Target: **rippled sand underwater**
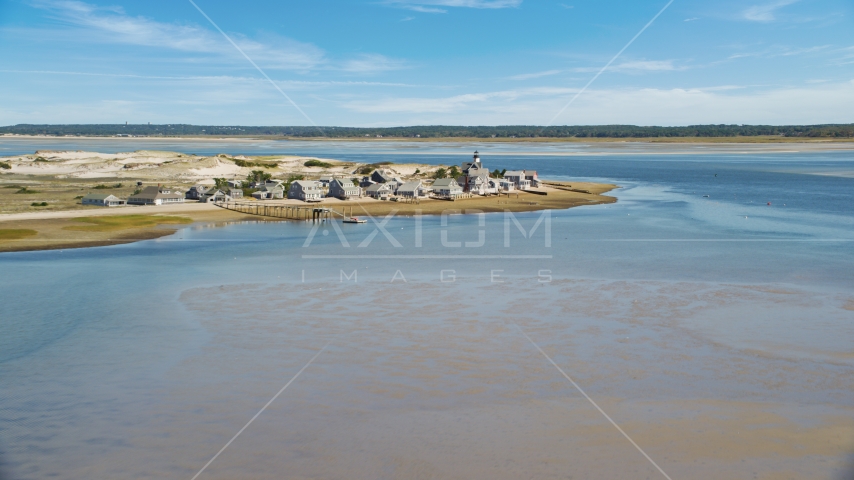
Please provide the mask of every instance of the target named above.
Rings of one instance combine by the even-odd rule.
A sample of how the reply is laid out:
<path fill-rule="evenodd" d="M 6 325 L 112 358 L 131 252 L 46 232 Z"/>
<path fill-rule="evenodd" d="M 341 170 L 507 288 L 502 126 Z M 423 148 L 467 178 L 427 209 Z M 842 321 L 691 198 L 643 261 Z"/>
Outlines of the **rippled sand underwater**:
<path fill-rule="evenodd" d="M 180 301 L 210 336 L 198 352 L 167 371 L 161 390 L 146 400 L 115 406 L 131 415 L 124 423 L 115 419 L 66 425 L 61 435 L 69 448 L 87 452 L 99 445 L 99 461 L 43 458 L 33 478 L 57 474 L 63 478 L 190 478 L 321 348 L 329 346 L 198 478 L 657 478 L 661 475 L 524 336 L 529 335 L 671 478 L 841 478 L 854 447 L 854 410 L 849 402 L 854 385 L 850 344 L 836 339 L 853 337 L 852 297 L 777 286 L 561 279 L 542 284 L 535 279 L 513 278 L 499 285 L 485 279 L 468 283 L 363 281 L 359 283 L 245 284 L 191 288 L 180 293 Z M 816 354 L 809 345 L 763 334 L 772 318 L 785 318 L 808 307 L 816 321 L 792 327 L 791 338 L 811 337 L 826 347 Z M 40 448 L 43 438 L 32 430 L 29 444 L 17 448 Z M 845 332 L 821 326 L 835 324 L 848 324 Z"/>

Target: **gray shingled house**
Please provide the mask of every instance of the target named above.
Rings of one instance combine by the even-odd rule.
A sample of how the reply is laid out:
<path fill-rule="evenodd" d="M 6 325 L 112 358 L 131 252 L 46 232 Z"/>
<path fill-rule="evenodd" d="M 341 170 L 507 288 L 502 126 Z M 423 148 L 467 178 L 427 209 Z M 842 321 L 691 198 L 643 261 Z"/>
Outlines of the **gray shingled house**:
<path fill-rule="evenodd" d="M 345 200 L 349 198 L 361 196 L 361 188 L 353 183 L 353 181 L 349 179 L 344 179 L 334 178 L 329 183 L 329 190 L 327 196 L 343 199 Z"/>

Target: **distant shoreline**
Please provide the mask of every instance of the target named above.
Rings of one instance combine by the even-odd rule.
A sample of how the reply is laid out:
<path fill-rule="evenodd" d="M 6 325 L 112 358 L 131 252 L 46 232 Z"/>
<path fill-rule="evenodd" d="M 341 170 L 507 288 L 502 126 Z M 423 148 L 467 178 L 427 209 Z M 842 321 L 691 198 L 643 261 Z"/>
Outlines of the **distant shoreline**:
<path fill-rule="evenodd" d="M 548 143 L 597 144 L 607 143 L 652 144 L 710 144 L 714 145 L 727 144 L 750 145 L 779 144 L 850 144 L 854 149 L 854 138 L 816 138 L 769 136 L 707 137 L 531 137 L 507 138 L 449 137 L 427 138 L 401 137 L 297 137 L 273 135 L 219 136 L 133 136 L 129 137 L 107 136 L 69 136 L 6 134 L 1 134 L 0 138 L 65 140 L 103 140 L 126 141 L 130 140 L 209 141 L 244 141 L 249 142 L 263 140 L 334 142 L 383 143 L 495 143 L 499 144 L 534 143 Z"/>

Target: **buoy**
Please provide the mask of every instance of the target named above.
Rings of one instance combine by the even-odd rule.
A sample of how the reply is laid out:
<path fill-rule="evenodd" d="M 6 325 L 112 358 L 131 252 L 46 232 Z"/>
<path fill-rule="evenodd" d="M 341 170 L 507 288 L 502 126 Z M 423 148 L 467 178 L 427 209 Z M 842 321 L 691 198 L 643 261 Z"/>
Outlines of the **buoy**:
<path fill-rule="evenodd" d="M 768 202 L 767 205 L 770 206 L 771 204 L 771 202 Z"/>

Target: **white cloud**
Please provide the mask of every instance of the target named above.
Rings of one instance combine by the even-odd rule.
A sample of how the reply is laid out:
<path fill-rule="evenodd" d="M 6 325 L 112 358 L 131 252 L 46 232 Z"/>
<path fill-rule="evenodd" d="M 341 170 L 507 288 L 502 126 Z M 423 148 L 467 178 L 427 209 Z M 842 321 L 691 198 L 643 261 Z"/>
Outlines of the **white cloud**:
<path fill-rule="evenodd" d="M 215 49 L 220 42 L 213 33 L 197 26 L 161 23 L 141 17 L 133 17 L 126 15 L 122 9 L 115 7 L 101 7 L 71 0 L 38 0 L 30 3 L 35 7 L 49 11 L 56 19 L 66 24 L 87 29 L 90 33 L 94 32 L 106 34 L 114 41 L 139 45 L 163 47 L 186 51 L 201 52 L 209 52 Z"/>
<path fill-rule="evenodd" d="M 694 17 L 690 18 L 684 19 L 684 22 L 692 22 L 700 19 L 698 18 L 700 17 Z"/>
<path fill-rule="evenodd" d="M 809 47 L 795 48 L 779 45 L 775 45 L 760 51 L 752 52 L 744 52 L 731 55 L 728 59 L 733 59 L 754 57 L 771 58 L 786 56 L 795 56 L 818 52 L 825 50 L 831 47 L 831 45 L 826 45 Z"/>
<path fill-rule="evenodd" d="M 422 13 L 447 13 L 447 10 L 433 7 L 427 7 L 419 5 L 403 5 L 400 7 L 414 11 Z"/>
<path fill-rule="evenodd" d="M 523 0 L 387 0 L 385 4 L 392 6 L 411 10 L 424 13 L 447 13 L 447 8 L 462 8 L 491 9 L 514 8 L 520 6 Z"/>
<path fill-rule="evenodd" d="M 562 73 L 562 70 L 549 70 L 545 71 L 525 74 L 521 74 L 509 77 L 507 77 L 511 80 L 526 80 L 544 77 Z"/>
<path fill-rule="evenodd" d="M 674 65 L 672 60 L 661 60 L 659 61 L 628 61 L 613 65 L 608 68 L 607 72 L 635 73 L 663 71 L 669 71 L 684 70 L 688 67 L 678 67 Z M 578 67 L 572 71 L 585 73 L 598 72 L 602 67 Z"/>
<path fill-rule="evenodd" d="M 53 17 L 66 25 L 80 30 L 79 38 L 110 43 L 119 42 L 134 45 L 167 49 L 214 56 L 244 65 L 245 60 L 219 33 L 193 24 L 182 24 L 162 22 L 143 17 L 128 15 L 121 7 L 102 7 L 74 0 L 32 0 L 31 5 L 49 12 Z M 321 48 L 311 44 L 272 34 L 262 35 L 254 39 L 238 33 L 228 33 L 245 53 L 263 68 L 269 70 L 284 70 L 304 73 L 321 70 L 336 70 L 354 74 L 370 74 L 404 68 L 404 62 L 376 54 L 363 54 L 351 59 L 331 61 Z"/>
<path fill-rule="evenodd" d="M 776 12 L 781 8 L 795 3 L 800 0 L 778 0 L 765 4 L 752 6 L 746 9 L 742 12 L 741 17 L 746 20 L 760 22 L 772 22 L 776 20 Z"/>
<path fill-rule="evenodd" d="M 65 24 L 83 29 L 86 38 L 113 43 L 118 42 L 142 46 L 164 48 L 186 52 L 221 55 L 239 59 L 237 52 L 217 33 L 199 26 L 160 22 L 143 17 L 127 15 L 120 7 L 101 7 L 73 0 L 36 0 L 31 5 L 45 10 Z M 232 38 L 248 55 L 265 68 L 304 71 L 313 69 L 327 63 L 322 50 L 313 45 L 282 37 L 268 36 L 265 43 L 250 39 L 240 34 L 231 34 Z"/>
<path fill-rule="evenodd" d="M 367 74 L 372 74 L 401 69 L 406 68 L 406 63 L 403 61 L 389 58 L 385 56 L 377 54 L 363 54 L 355 58 L 346 61 L 341 65 L 340 69 L 348 73 Z"/>

